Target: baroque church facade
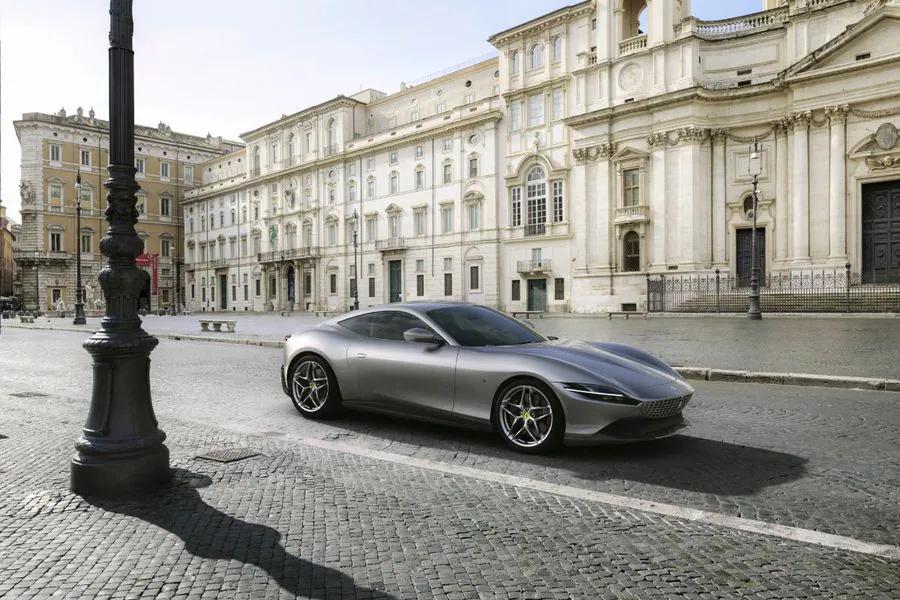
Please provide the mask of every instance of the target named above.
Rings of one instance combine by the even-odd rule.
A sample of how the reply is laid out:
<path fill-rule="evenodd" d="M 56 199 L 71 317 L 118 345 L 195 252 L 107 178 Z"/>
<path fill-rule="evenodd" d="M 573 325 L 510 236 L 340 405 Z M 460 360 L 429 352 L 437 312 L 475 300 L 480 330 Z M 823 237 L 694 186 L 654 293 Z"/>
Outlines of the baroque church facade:
<path fill-rule="evenodd" d="M 333 100 L 277 120 L 242 136 L 247 147 L 203 165 L 203 185 L 185 194 L 186 305 L 196 310 L 346 310 L 358 291 L 361 306 L 404 300 L 446 298 L 484 303 L 511 311 L 593 312 L 646 309 L 647 275 L 723 273 L 746 277 L 752 219 L 751 146 L 757 143 L 762 159 L 758 196 L 758 256 L 764 273 L 802 273 L 850 267 L 866 282 L 900 281 L 900 35 L 900 0 L 766 0 L 758 13 L 714 22 L 693 18 L 689 0 L 588 0 L 531 20 L 490 37 L 498 55 L 388 95 L 372 90 Z"/>

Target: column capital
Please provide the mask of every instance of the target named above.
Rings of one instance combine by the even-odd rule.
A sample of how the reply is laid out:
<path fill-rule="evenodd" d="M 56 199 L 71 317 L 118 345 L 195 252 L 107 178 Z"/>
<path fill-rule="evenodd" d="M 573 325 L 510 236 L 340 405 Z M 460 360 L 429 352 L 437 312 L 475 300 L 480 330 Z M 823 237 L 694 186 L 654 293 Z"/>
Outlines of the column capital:
<path fill-rule="evenodd" d="M 715 142 L 720 142 L 724 143 L 730 134 L 730 130 L 726 128 L 718 128 L 710 130 L 710 135 Z"/>
<path fill-rule="evenodd" d="M 665 148 L 668 144 L 668 132 L 657 132 L 650 134 L 647 138 L 647 142 L 650 147 L 654 149 L 659 148 Z"/>
<path fill-rule="evenodd" d="M 674 133 L 676 137 L 675 144 L 687 143 L 693 143 L 705 141 L 709 135 L 709 129 L 692 126 L 688 126 L 677 129 Z"/>
<path fill-rule="evenodd" d="M 807 129 L 812 119 L 812 111 L 800 111 L 789 116 L 790 121 L 792 128 L 800 128 Z"/>
<path fill-rule="evenodd" d="M 832 124 L 845 122 L 850 110 L 849 104 L 844 104 L 828 107 L 825 108 L 825 116 Z"/>
<path fill-rule="evenodd" d="M 776 135 L 785 135 L 792 126 L 790 117 L 785 117 L 771 122 L 772 129 Z"/>
<path fill-rule="evenodd" d="M 572 152 L 574 158 L 579 162 L 590 162 L 602 159 L 607 159 L 615 153 L 616 145 L 612 142 L 602 142 L 602 143 L 575 149 Z"/>

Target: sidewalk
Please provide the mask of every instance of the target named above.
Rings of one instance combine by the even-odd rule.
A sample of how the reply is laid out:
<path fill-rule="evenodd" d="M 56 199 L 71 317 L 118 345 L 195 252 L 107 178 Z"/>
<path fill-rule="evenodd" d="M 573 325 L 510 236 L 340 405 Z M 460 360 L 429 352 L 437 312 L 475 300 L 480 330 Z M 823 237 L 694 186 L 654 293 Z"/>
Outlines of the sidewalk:
<path fill-rule="evenodd" d="M 658 355 L 674 366 L 780 373 L 795 373 L 900 379 L 900 318 L 878 318 L 806 317 L 765 319 L 758 322 L 739 317 L 673 317 L 624 320 L 579 316 L 549 316 L 531 321 L 541 333 L 565 338 L 609 341 L 633 345 Z M 269 314 L 234 314 L 227 317 L 238 321 L 236 333 L 201 333 L 197 315 L 172 317 L 148 316 L 144 318 L 144 327 L 149 333 L 217 340 L 240 340 L 267 345 L 279 345 L 286 335 L 313 327 L 324 319 L 305 315 L 286 317 Z M 76 327 L 67 319 L 41 317 L 35 320 L 35 327 L 83 330 L 89 332 L 99 328 L 100 319 L 90 318 L 86 326 Z M 4 322 L 4 326 L 18 326 L 17 321 Z M 210 317 L 223 316 L 211 312 Z"/>
<path fill-rule="evenodd" d="M 0 396 L 0 464 L 0 598 L 132 598 L 434 598 L 442 600 L 513 598 L 646 598 L 817 597 L 889 598 L 900 582 L 893 561 L 652 514 L 503 484 L 481 481 L 271 437 L 252 436 L 170 418 L 164 421 L 176 474 L 172 487 L 159 494 L 118 501 L 79 498 L 67 492 L 68 464 L 85 408 L 50 398 L 33 398 L 24 402 Z M 261 455 L 226 465 L 194 458 L 212 449 L 247 447 Z"/>

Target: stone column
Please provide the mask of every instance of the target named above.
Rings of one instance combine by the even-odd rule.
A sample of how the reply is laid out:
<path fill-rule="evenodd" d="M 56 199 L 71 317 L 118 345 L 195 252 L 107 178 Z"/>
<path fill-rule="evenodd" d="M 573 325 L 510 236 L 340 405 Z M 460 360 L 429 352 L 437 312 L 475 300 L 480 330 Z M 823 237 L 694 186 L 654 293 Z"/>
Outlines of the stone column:
<path fill-rule="evenodd" d="M 789 175 L 788 148 L 788 120 L 782 119 L 773 124 L 776 144 L 775 155 L 775 206 L 776 210 L 775 229 L 775 259 L 780 262 L 784 262 L 788 259 L 789 205 L 788 179 Z"/>
<path fill-rule="evenodd" d="M 650 176 L 651 180 L 649 202 L 651 216 L 652 244 L 650 269 L 654 270 L 665 271 L 667 267 L 666 241 L 666 149 L 668 142 L 667 132 L 651 134 L 647 140 L 651 153 Z"/>
<path fill-rule="evenodd" d="M 810 264 L 809 243 L 809 124 L 811 118 L 811 111 L 805 111 L 792 116 L 793 132 L 793 168 L 792 172 L 793 188 L 792 250 L 791 263 L 796 266 L 805 266 Z"/>
<path fill-rule="evenodd" d="M 295 298 L 292 310 L 296 311 L 300 310 L 303 305 L 302 274 L 302 268 L 301 261 L 296 261 L 293 263 L 294 271 L 294 292 Z"/>
<path fill-rule="evenodd" d="M 712 259 L 713 267 L 725 267 L 727 263 L 726 241 L 727 175 L 726 147 L 728 133 L 728 129 L 714 129 L 711 133 L 713 144 L 712 169 Z"/>
<path fill-rule="evenodd" d="M 830 122 L 830 149 L 829 222 L 829 263 L 839 266 L 843 265 L 847 262 L 846 239 L 846 122 L 849 105 L 842 105 L 827 109 L 826 113 Z"/>
<path fill-rule="evenodd" d="M 262 269 L 263 287 L 264 294 L 263 305 L 263 311 L 274 311 L 274 306 L 272 300 L 272 291 L 270 288 L 270 268 L 265 267 Z"/>

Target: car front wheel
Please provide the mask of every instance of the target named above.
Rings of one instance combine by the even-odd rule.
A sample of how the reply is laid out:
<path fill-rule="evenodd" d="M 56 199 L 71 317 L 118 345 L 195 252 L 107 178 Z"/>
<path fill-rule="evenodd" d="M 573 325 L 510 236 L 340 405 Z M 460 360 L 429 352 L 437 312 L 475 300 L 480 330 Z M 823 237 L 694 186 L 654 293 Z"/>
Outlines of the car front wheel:
<path fill-rule="evenodd" d="M 494 424 L 506 444 L 517 451 L 534 454 L 550 451 L 561 445 L 565 425 L 563 412 L 560 403 L 550 388 L 541 382 L 530 380 L 518 380 L 507 384 L 501 391 L 494 406 Z"/>
<path fill-rule="evenodd" d="M 290 395 L 295 408 L 305 417 L 313 419 L 322 419 L 334 416 L 339 407 L 340 397 L 335 377 L 328 364 L 319 357 L 310 355 L 302 357 L 294 363 L 290 375 Z"/>

